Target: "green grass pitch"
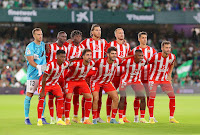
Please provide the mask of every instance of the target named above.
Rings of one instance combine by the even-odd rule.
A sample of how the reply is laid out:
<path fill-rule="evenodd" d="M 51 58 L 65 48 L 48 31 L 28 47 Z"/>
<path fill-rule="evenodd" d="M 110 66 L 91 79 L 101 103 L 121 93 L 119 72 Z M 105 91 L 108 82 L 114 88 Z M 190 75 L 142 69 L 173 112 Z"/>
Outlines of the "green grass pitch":
<path fill-rule="evenodd" d="M 176 95 L 176 105 L 175 118 L 181 123 L 175 124 L 169 123 L 169 113 L 168 104 L 169 98 L 165 95 L 157 95 L 155 102 L 155 117 L 160 122 L 153 124 L 133 123 L 134 114 L 133 105 L 134 96 L 129 96 L 128 98 L 127 115 L 128 119 L 132 121 L 132 123 L 121 125 L 107 124 L 88 125 L 72 123 L 72 125 L 68 126 L 46 125 L 39 127 L 37 125 L 37 110 L 38 96 L 36 95 L 31 99 L 30 119 L 33 125 L 29 126 L 24 124 L 24 108 L 23 108 L 25 96 L 19 95 L 0 95 L 0 135 L 60 135 L 85 134 L 90 135 L 90 134 L 94 135 L 98 134 L 107 135 L 105 134 L 112 135 L 124 135 L 129 134 L 133 135 L 140 134 L 157 134 L 161 135 L 170 134 L 189 134 L 187 135 L 196 134 L 200 134 L 200 95 Z M 106 120 L 106 105 L 105 107 L 106 100 L 106 96 L 104 94 L 101 115 L 102 120 Z M 49 113 L 48 106 L 46 106 L 45 115 L 47 118 L 48 123 L 50 119 Z M 146 120 L 149 117 L 147 108 L 146 115 Z M 72 105 L 71 114 L 71 119 L 73 115 L 73 107 Z M 81 107 L 79 110 L 79 118 L 81 115 Z M 117 117 L 118 120 L 118 114 Z"/>

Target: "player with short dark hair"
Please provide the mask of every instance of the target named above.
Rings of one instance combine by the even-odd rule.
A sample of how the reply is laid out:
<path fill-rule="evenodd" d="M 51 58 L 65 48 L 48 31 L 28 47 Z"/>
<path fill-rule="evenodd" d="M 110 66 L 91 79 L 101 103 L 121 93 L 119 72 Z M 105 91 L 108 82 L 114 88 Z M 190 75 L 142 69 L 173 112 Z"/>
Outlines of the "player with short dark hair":
<path fill-rule="evenodd" d="M 119 89 L 120 96 L 119 109 L 119 122 L 120 124 L 124 124 L 124 122 L 122 116 L 124 109 L 124 102 L 126 98 L 126 93 L 125 91 L 127 86 L 131 86 L 135 93 L 136 98 L 137 98 L 141 101 L 140 110 L 140 115 L 141 117 L 140 122 L 142 123 L 146 123 L 148 122 L 144 119 L 145 113 L 145 109 L 146 105 L 144 91 L 144 87 L 140 79 L 140 74 L 143 67 L 147 64 L 147 60 L 146 59 L 143 55 L 143 52 L 140 50 L 136 50 L 134 56 L 134 57 L 127 58 L 119 65 L 125 67 L 125 71 L 121 78 Z"/>
<path fill-rule="evenodd" d="M 149 80 L 149 90 L 150 92 L 149 105 L 150 123 L 155 123 L 154 118 L 154 102 L 156 94 L 157 86 L 160 85 L 163 91 L 168 95 L 169 99 L 169 107 L 170 113 L 169 122 L 172 123 L 180 123 L 174 118 L 175 106 L 175 96 L 173 88 L 171 82 L 171 76 L 174 65 L 174 63 L 176 59 L 175 55 L 171 53 L 171 42 L 167 41 L 163 41 L 161 45 L 161 50 L 163 51 L 153 56 L 148 62 L 150 64 L 152 64 L 152 67 L 150 71 Z"/>
<path fill-rule="evenodd" d="M 82 40 L 82 32 L 78 30 L 73 30 L 70 35 L 72 42 L 68 45 L 67 49 L 68 47 L 68 53 L 67 60 L 72 61 L 77 59 L 81 57 L 82 55 L 82 51 L 83 51 L 85 47 L 81 44 L 80 43 Z M 77 123 L 81 123 L 79 119 L 78 118 L 79 102 L 79 94 L 78 90 L 74 90 L 73 97 L 74 112 L 74 116 L 72 120 L 73 121 Z"/>
<path fill-rule="evenodd" d="M 140 44 L 140 45 L 132 49 L 131 53 L 129 54 L 134 55 L 135 51 L 139 49 L 143 51 L 144 57 L 148 60 L 152 57 L 157 53 L 155 49 L 147 45 L 147 32 L 146 32 L 143 31 L 138 33 L 138 40 Z M 146 93 L 147 101 L 147 105 L 148 107 L 149 97 L 149 88 L 148 83 L 149 73 L 151 68 L 151 64 L 149 64 L 145 66 L 144 67 L 141 72 L 141 80 L 144 86 Z M 136 97 L 134 101 L 134 107 L 135 115 L 134 122 L 137 123 L 139 122 L 139 117 L 138 113 L 139 115 L 140 102 L 139 98 Z M 158 121 L 156 120 L 155 120 L 156 122 Z"/>
<path fill-rule="evenodd" d="M 47 60 L 47 62 L 49 62 L 57 59 L 56 51 L 57 52 L 59 50 L 64 50 L 67 58 L 68 54 L 68 48 L 63 44 L 65 43 L 67 39 L 67 35 L 64 31 L 60 31 L 59 33 L 58 31 L 57 37 L 57 41 L 55 43 L 49 44 L 49 50 L 46 56 Z M 50 124 L 55 124 L 54 113 L 54 102 L 53 104 L 54 97 L 50 92 L 49 95 L 49 99 L 48 104 L 49 106 L 50 118 L 51 116 L 50 121 L 51 121 Z M 58 82 L 64 92 L 65 83 L 64 85 L 64 72 L 60 77 L 59 81 Z M 57 100 L 55 100 L 55 104 L 57 104 Z M 65 99 L 65 97 L 67 96 L 63 95 L 64 99 Z M 64 116 L 64 111 L 63 114 Z"/>
<path fill-rule="evenodd" d="M 94 67 L 98 68 L 97 69 L 97 72 L 95 77 L 94 75 L 91 79 L 91 89 L 93 97 L 93 108 L 92 106 L 93 122 L 95 124 L 97 124 L 97 113 L 98 109 L 99 91 L 101 87 L 112 99 L 112 114 L 111 118 L 110 123 L 118 124 L 118 123 L 115 118 L 118 108 L 118 100 L 119 100 L 117 92 L 115 88 L 112 83 L 112 80 L 113 78 L 118 65 L 120 64 L 122 60 L 119 58 L 117 58 L 117 49 L 114 47 L 110 47 L 107 51 L 107 55 L 108 57 L 100 59 L 96 62 Z"/>
<path fill-rule="evenodd" d="M 117 28 L 114 32 L 114 34 L 116 38 L 116 40 L 109 43 L 107 47 L 109 48 L 110 47 L 116 47 L 117 49 L 117 56 L 120 58 L 127 57 L 130 51 L 130 47 L 129 43 L 126 42 L 125 37 L 124 30 L 121 28 Z M 112 82 L 116 89 L 118 89 L 120 82 L 120 78 L 122 74 L 123 74 L 125 70 L 124 66 L 118 66 L 114 77 L 112 81 Z M 108 96 L 106 104 L 107 117 L 107 121 L 109 124 L 111 117 L 110 118 L 111 109 L 112 99 Z M 124 106 L 123 117 L 124 122 L 129 123 L 131 122 L 127 119 L 126 114 L 126 110 L 127 102 L 125 98 Z"/>
<path fill-rule="evenodd" d="M 57 117 L 58 117 L 57 121 L 57 125 L 66 125 L 64 121 L 62 121 L 63 107 L 63 96 L 62 92 L 61 87 L 58 82 L 59 79 L 62 74 L 67 67 L 68 67 L 69 63 L 70 62 L 66 61 L 66 52 L 63 50 L 58 50 L 56 53 L 56 57 L 58 58 L 52 61 L 48 62 L 46 71 L 45 71 L 43 75 L 40 79 L 38 90 L 38 93 L 40 93 L 40 97 L 37 110 L 38 110 L 38 121 L 37 125 L 40 126 L 44 125 L 43 124 L 41 119 L 41 115 L 43 110 L 43 103 L 45 99 L 46 94 L 49 92 L 51 92 L 57 99 Z"/>
<path fill-rule="evenodd" d="M 41 29 L 39 28 L 34 28 L 32 32 L 34 39 L 34 41 L 28 44 L 27 48 L 26 46 L 25 56 L 27 59 L 27 81 L 26 92 L 26 96 L 24 102 L 25 120 L 25 124 L 30 125 L 32 125 L 29 118 L 30 102 L 34 92 L 35 92 L 38 86 L 39 81 L 39 77 L 42 75 L 44 67 L 45 67 L 46 63 L 46 56 L 45 45 L 43 41 L 43 34 Z M 46 122 L 46 120 L 42 113 L 42 118 L 43 124 L 50 124 Z M 46 103 L 47 102 L 44 102 L 44 107 Z M 44 111 L 43 112 L 44 114 Z"/>
<path fill-rule="evenodd" d="M 92 58 L 95 59 L 100 59 L 105 57 L 105 51 L 106 53 L 105 49 L 106 51 L 107 41 L 105 39 L 101 39 L 101 29 L 100 25 L 96 24 L 93 24 L 91 27 L 90 34 L 91 38 L 86 38 L 88 39 L 83 40 L 81 44 L 86 48 L 84 49 L 91 49 L 92 51 Z M 102 88 L 99 93 L 99 100 L 98 104 L 97 121 L 101 123 L 105 123 L 105 121 L 103 121 L 100 117 L 100 113 L 102 102 Z M 88 84 L 89 86 L 90 84 L 90 80 L 92 75 L 93 77 L 96 73 L 96 70 L 94 69 L 89 72 L 87 76 L 86 81 Z M 82 99 L 82 104 L 84 104 L 84 99 Z M 82 108 L 83 113 L 84 112 L 84 108 Z"/>
<path fill-rule="evenodd" d="M 95 62 L 92 58 L 92 51 L 88 49 L 87 49 L 83 51 L 82 57 L 83 59 L 78 60 L 74 60 L 69 66 L 69 73 L 66 77 L 65 79 L 66 81 L 66 91 L 65 116 L 65 122 L 67 125 L 71 125 L 69 114 L 70 114 L 71 104 L 71 100 L 73 91 L 77 91 L 78 89 L 79 94 L 83 94 L 84 99 L 85 97 L 84 110 L 84 119 L 83 123 L 86 124 L 92 124 L 89 119 L 89 116 L 92 105 L 92 97 L 89 86 L 88 85 L 85 80 L 86 77 L 88 73 L 91 69 L 94 66 Z"/>

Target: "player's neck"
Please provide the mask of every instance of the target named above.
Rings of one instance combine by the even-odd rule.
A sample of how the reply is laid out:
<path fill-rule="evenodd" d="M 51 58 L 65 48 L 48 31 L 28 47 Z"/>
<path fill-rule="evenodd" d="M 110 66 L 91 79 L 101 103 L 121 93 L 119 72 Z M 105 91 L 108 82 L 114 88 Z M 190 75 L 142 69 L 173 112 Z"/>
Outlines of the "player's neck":
<path fill-rule="evenodd" d="M 148 46 L 145 44 L 140 44 L 141 49 L 142 48 L 146 48 Z"/>
<path fill-rule="evenodd" d="M 57 45 L 60 47 L 64 46 L 62 45 L 64 44 L 58 41 Z"/>
<path fill-rule="evenodd" d="M 59 66 L 62 65 L 62 62 L 57 60 L 57 63 Z"/>
<path fill-rule="evenodd" d="M 83 59 L 83 64 L 86 66 L 90 64 L 84 60 Z"/>
<path fill-rule="evenodd" d="M 74 42 L 72 43 L 76 46 L 79 46 L 80 43 L 72 41 Z"/>
<path fill-rule="evenodd" d="M 124 40 L 116 39 L 118 40 L 116 40 L 118 44 L 123 44 L 124 42 Z"/>
<path fill-rule="evenodd" d="M 162 51 L 162 56 L 165 58 L 169 57 L 168 56 L 168 54 L 167 54 L 163 52 Z"/>
<path fill-rule="evenodd" d="M 99 40 L 100 38 L 99 36 L 99 38 L 94 36 L 92 38 L 95 40 Z"/>
<path fill-rule="evenodd" d="M 40 41 L 34 40 L 34 43 L 38 45 L 42 44 L 41 43 Z"/>
<path fill-rule="evenodd" d="M 114 61 L 108 58 L 107 60 L 108 64 L 112 64 Z"/>

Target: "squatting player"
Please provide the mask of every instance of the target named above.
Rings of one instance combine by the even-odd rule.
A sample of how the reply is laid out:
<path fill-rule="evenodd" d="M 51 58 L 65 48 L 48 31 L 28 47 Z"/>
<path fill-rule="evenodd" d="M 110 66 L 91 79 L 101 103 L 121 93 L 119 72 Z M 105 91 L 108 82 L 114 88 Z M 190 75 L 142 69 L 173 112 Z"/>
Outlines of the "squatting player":
<path fill-rule="evenodd" d="M 48 53 L 46 53 L 47 59 L 47 63 L 51 61 L 56 60 L 57 58 L 56 52 L 59 50 L 64 50 L 67 58 L 68 53 L 68 51 L 67 47 L 63 44 L 65 44 L 67 39 L 67 35 L 64 31 L 60 31 L 59 33 L 58 31 L 57 37 L 57 41 L 55 43 L 49 44 L 48 51 Z M 53 102 L 54 96 L 53 94 L 49 93 L 49 102 L 48 102 L 50 114 L 51 119 L 49 120 L 51 121 L 50 124 L 55 124 L 54 115 L 54 106 Z M 64 92 L 64 86 L 65 88 L 64 82 L 64 78 L 63 74 L 62 74 L 59 79 L 58 82 L 61 87 L 61 88 Z M 65 93 L 63 96 L 65 100 Z M 57 99 L 55 103 L 56 105 L 57 103 Z"/>
<path fill-rule="evenodd" d="M 84 119 L 83 123 L 86 124 L 92 124 L 89 119 L 90 112 L 92 105 L 92 97 L 89 86 L 88 85 L 85 80 L 88 73 L 94 65 L 96 61 L 92 60 L 92 51 L 89 49 L 85 49 L 82 54 L 82 58 L 84 58 L 79 60 L 74 60 L 69 66 L 69 72 L 65 79 L 66 79 L 66 92 L 65 115 L 65 122 L 67 125 L 71 125 L 69 114 L 70 114 L 71 104 L 72 92 L 78 90 L 79 92 L 79 94 L 83 94 L 84 99 L 85 97 L 84 110 Z"/>
<path fill-rule="evenodd" d="M 84 49 L 88 49 L 92 50 L 92 57 L 93 59 L 97 59 L 104 58 L 105 54 L 105 50 L 107 45 L 107 41 L 105 39 L 101 39 L 101 27 L 97 24 L 93 24 L 90 31 L 90 36 L 93 38 L 88 38 L 84 40 L 83 40 L 81 44 L 86 48 Z M 102 102 L 102 88 L 99 93 L 98 112 L 97 110 L 97 121 L 101 123 L 105 123 L 105 121 L 103 121 L 100 117 L 100 113 Z M 89 86 L 90 84 L 90 80 L 91 76 L 95 75 L 96 73 L 96 71 L 95 70 L 91 70 L 88 74 L 86 80 Z M 84 101 L 85 100 L 82 100 L 82 105 Z"/>
<path fill-rule="evenodd" d="M 63 107 L 63 96 L 62 92 L 61 87 L 58 82 L 59 79 L 62 74 L 66 69 L 68 67 L 69 63 L 70 62 L 66 61 L 66 52 L 63 50 L 58 50 L 56 53 L 56 55 L 57 59 L 54 59 L 54 60 L 47 63 L 47 68 L 43 75 L 43 76 L 40 77 L 40 80 L 38 89 L 38 93 L 40 93 L 40 96 L 38 106 L 37 108 L 38 112 L 38 120 L 37 124 L 38 126 L 42 126 L 43 124 L 41 118 L 42 113 L 43 109 L 43 103 L 45 99 L 46 94 L 49 92 L 50 92 L 56 97 L 57 101 L 57 117 L 58 117 L 57 121 L 57 125 L 66 125 L 64 121 L 62 121 Z"/>
<path fill-rule="evenodd" d="M 120 66 L 125 66 L 125 71 L 123 75 L 121 76 L 121 80 L 119 88 L 120 97 L 119 108 L 119 122 L 120 124 L 124 124 L 122 117 L 124 109 L 124 103 L 126 95 L 126 93 L 125 91 L 127 86 L 130 85 L 135 92 L 135 96 L 139 99 L 141 100 L 140 111 L 140 122 L 142 123 L 146 123 L 148 122 L 144 119 L 145 113 L 145 109 L 146 105 L 144 91 L 144 87 L 140 79 L 140 76 L 142 68 L 147 64 L 147 60 L 146 59 L 143 55 L 143 52 L 140 50 L 136 50 L 134 54 L 135 54 L 134 57 L 132 57 L 124 59 Z"/>
<path fill-rule="evenodd" d="M 143 31 L 138 33 L 138 40 L 140 44 L 140 45 L 136 47 L 133 49 L 132 50 L 130 54 L 134 55 L 135 50 L 139 49 L 142 50 L 142 51 L 144 55 L 147 59 L 148 60 L 152 57 L 157 53 L 155 49 L 147 45 L 147 33 Z M 142 69 L 141 76 L 141 80 L 144 86 L 146 93 L 147 101 L 147 105 L 148 107 L 149 95 L 149 90 L 148 83 L 149 73 L 151 68 L 151 64 L 149 64 L 143 67 L 145 68 Z M 138 111 L 139 113 L 140 103 L 139 98 L 136 97 L 134 101 L 134 107 L 135 115 L 134 122 L 138 123 L 139 122 L 139 118 Z M 156 119 L 155 122 L 157 122 Z"/>
<path fill-rule="evenodd" d="M 98 116 L 97 117 L 99 94 L 100 87 L 101 88 L 111 97 L 112 101 L 112 113 L 110 123 L 118 124 L 118 123 L 115 118 L 118 108 L 118 100 L 119 100 L 117 91 L 116 90 L 112 83 L 112 80 L 114 76 L 116 70 L 118 66 L 121 62 L 122 61 L 121 58 L 117 58 L 117 49 L 114 47 L 109 47 L 107 51 L 107 56 L 106 58 L 98 59 L 100 60 L 96 61 L 95 66 L 97 68 L 97 72 L 95 76 L 92 76 L 91 81 L 91 89 L 93 97 L 93 108 L 92 106 L 93 122 L 95 124 L 97 124 L 97 120 Z"/>
<path fill-rule="evenodd" d="M 107 47 L 107 48 L 112 47 L 116 47 L 117 49 L 117 56 L 120 58 L 127 57 L 130 51 L 130 46 L 127 42 L 126 44 L 124 30 L 121 28 L 117 28 L 114 32 L 116 39 L 116 40 L 109 43 Z M 116 89 L 118 89 L 120 82 L 120 78 L 123 73 L 124 73 L 125 69 L 125 67 L 123 66 L 118 66 L 113 79 L 112 82 Z M 106 104 L 107 116 L 107 122 L 110 123 L 110 122 L 111 116 L 110 118 L 111 109 L 112 99 L 108 96 Z M 124 122 L 129 123 L 131 122 L 126 118 L 126 109 L 127 103 L 126 98 L 124 104 L 123 118 Z"/>

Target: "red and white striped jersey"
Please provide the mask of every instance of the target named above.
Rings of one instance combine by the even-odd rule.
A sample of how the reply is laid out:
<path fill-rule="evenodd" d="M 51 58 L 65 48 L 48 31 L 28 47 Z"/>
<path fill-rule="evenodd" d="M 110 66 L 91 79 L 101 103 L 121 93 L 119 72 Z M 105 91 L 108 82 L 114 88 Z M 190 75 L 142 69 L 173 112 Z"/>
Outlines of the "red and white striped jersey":
<path fill-rule="evenodd" d="M 92 50 L 92 54 L 93 58 L 99 58 L 97 59 L 104 58 L 106 46 L 107 46 L 107 41 L 104 39 L 95 40 L 92 38 L 88 38 L 84 40 L 83 40 L 81 44 L 86 48 L 84 49 L 88 49 Z"/>
<path fill-rule="evenodd" d="M 68 45 L 68 53 L 67 60 L 69 60 L 75 58 L 80 58 L 82 54 L 82 50 L 83 51 L 85 47 L 81 44 L 78 46 L 74 45 L 73 41 L 72 43 Z"/>
<path fill-rule="evenodd" d="M 111 82 L 115 74 L 117 67 L 122 61 L 122 59 L 121 58 L 117 58 L 112 64 L 109 64 L 107 61 L 108 58 L 106 57 L 107 58 L 98 59 L 100 60 L 96 61 L 95 66 L 93 66 L 97 68 L 97 71 L 96 76 L 92 76 L 91 80 L 93 82 L 91 83 L 107 84 Z"/>
<path fill-rule="evenodd" d="M 174 62 L 176 58 L 174 54 L 170 53 L 167 58 L 165 58 L 163 57 L 161 52 L 157 54 L 152 57 L 148 62 L 150 64 L 152 64 L 152 67 L 150 72 L 149 81 L 167 81 L 168 73 L 171 66 Z"/>
<path fill-rule="evenodd" d="M 117 56 L 120 58 L 127 57 L 130 51 L 130 45 L 128 43 L 124 44 L 121 44 L 117 43 L 116 39 L 115 41 L 110 42 L 107 47 L 106 50 L 107 53 L 107 49 L 110 47 L 116 47 L 117 49 Z M 118 66 L 116 71 L 115 76 L 120 76 L 124 73 L 125 67 L 123 66 Z"/>
<path fill-rule="evenodd" d="M 76 60 L 70 63 L 69 68 L 70 71 L 69 72 L 67 76 L 66 77 L 66 81 L 78 81 L 85 80 L 85 79 L 87 75 L 90 70 L 91 69 L 92 69 L 95 64 L 95 61 L 94 60 L 90 60 L 92 61 L 88 64 L 90 65 L 85 66 L 83 63 L 83 59 L 79 59 L 81 60 Z"/>
<path fill-rule="evenodd" d="M 59 65 L 57 64 L 57 60 L 52 61 L 47 63 L 47 68 L 45 72 L 43 72 L 49 76 L 46 78 L 46 86 L 52 86 L 56 84 L 57 84 L 58 81 L 61 75 L 69 65 L 69 63 L 70 62 L 66 61 L 61 65 Z"/>
<path fill-rule="evenodd" d="M 68 47 L 69 43 L 66 41 L 63 45 L 67 47 Z"/>
<path fill-rule="evenodd" d="M 151 57 L 157 53 L 155 49 L 149 46 L 145 47 L 147 48 L 141 48 L 140 46 L 136 46 L 138 47 L 133 48 L 130 54 L 130 55 L 134 55 L 135 54 L 135 50 L 142 50 L 142 51 L 144 55 L 147 59 L 147 60 L 151 59 Z M 149 73 L 151 69 L 152 65 L 150 64 L 147 65 L 143 67 L 145 68 L 142 69 L 141 76 L 141 80 L 148 80 L 149 76 Z"/>
<path fill-rule="evenodd" d="M 136 63 L 135 62 L 133 57 L 129 58 L 127 58 L 123 60 L 123 62 L 119 65 L 121 66 L 125 66 L 125 71 L 123 75 L 121 77 L 121 82 L 123 83 L 127 82 L 125 83 L 128 83 L 134 82 L 141 81 L 140 78 L 141 71 L 143 67 L 147 64 L 147 61 L 145 57 L 142 62 Z"/>
<path fill-rule="evenodd" d="M 64 50 L 66 52 L 66 56 L 67 58 L 67 54 L 68 50 L 67 52 L 67 47 L 63 45 L 62 47 L 58 46 L 57 43 L 54 43 L 49 45 L 50 49 L 49 53 L 46 55 L 47 57 L 46 61 L 47 59 L 47 63 L 56 59 L 57 59 L 56 56 L 56 52 L 59 50 Z"/>

